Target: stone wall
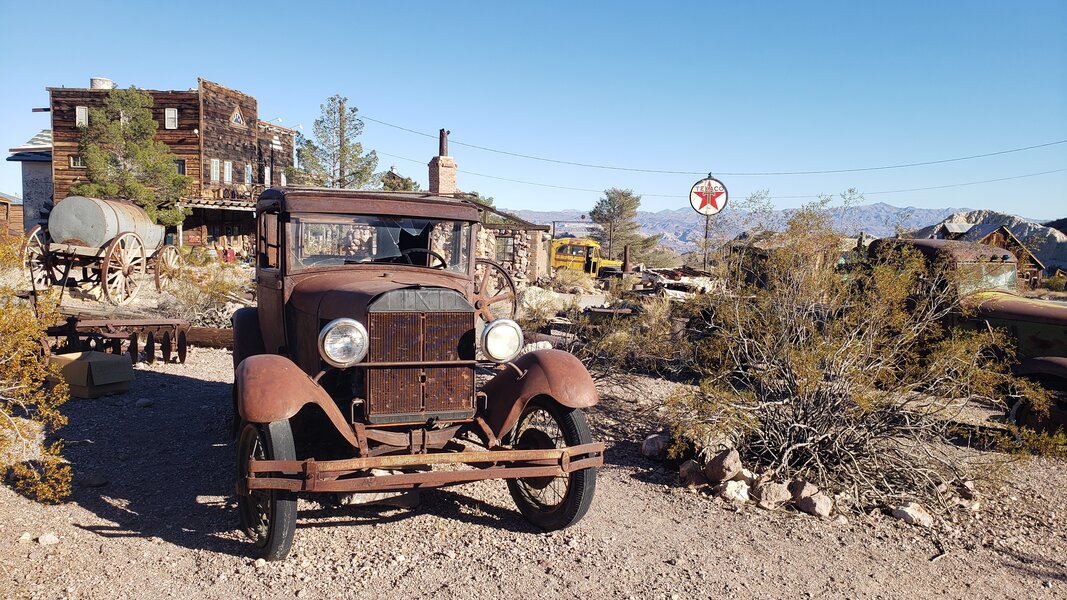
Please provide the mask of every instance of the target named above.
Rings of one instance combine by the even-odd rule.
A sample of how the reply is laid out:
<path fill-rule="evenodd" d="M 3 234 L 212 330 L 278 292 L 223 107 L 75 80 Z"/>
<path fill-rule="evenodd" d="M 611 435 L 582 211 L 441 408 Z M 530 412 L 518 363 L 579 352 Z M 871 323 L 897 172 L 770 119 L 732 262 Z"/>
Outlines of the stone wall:
<path fill-rule="evenodd" d="M 476 249 L 476 255 L 481 258 L 487 258 L 499 262 L 509 273 L 518 287 L 524 287 L 531 284 L 544 273 L 546 258 L 541 256 L 547 254 L 542 250 L 544 233 L 538 230 L 510 229 L 507 225 L 483 226 L 479 232 Z M 498 246 L 503 243 L 503 238 L 511 238 L 513 251 L 505 256 L 498 256 Z"/>
<path fill-rule="evenodd" d="M 22 164 L 23 223 L 27 231 L 37 224 L 46 224 L 48 216 L 53 206 L 53 188 L 51 166 L 51 162 L 43 162 L 23 161 Z"/>

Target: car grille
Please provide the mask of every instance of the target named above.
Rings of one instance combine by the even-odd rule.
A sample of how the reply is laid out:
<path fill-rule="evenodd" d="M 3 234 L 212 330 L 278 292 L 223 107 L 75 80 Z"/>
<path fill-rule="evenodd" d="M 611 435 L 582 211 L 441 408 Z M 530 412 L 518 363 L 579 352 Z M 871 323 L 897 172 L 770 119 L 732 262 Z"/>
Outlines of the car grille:
<path fill-rule="evenodd" d="M 470 418 L 474 411 L 474 370 L 472 366 L 413 366 L 368 369 L 366 376 L 366 416 L 371 423 L 419 422 L 433 417 L 444 419 Z M 404 362 L 472 360 L 474 353 L 474 312 L 433 312 L 397 311 L 393 312 L 373 312 L 369 314 L 368 331 L 370 339 L 368 358 L 369 362 Z"/>

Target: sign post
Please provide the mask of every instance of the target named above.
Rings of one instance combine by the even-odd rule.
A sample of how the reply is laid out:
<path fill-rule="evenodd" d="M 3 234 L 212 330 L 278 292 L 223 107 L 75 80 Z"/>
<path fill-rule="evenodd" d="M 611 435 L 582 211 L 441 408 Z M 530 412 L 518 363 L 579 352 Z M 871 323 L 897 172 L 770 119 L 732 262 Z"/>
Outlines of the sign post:
<path fill-rule="evenodd" d="M 709 173 L 707 178 L 701 179 L 692 186 L 690 193 L 690 202 L 693 209 L 700 214 L 705 215 L 705 225 L 703 268 L 706 272 L 708 266 L 708 244 L 710 229 L 710 218 L 723 210 L 726 206 L 728 199 L 728 192 L 724 184 Z"/>

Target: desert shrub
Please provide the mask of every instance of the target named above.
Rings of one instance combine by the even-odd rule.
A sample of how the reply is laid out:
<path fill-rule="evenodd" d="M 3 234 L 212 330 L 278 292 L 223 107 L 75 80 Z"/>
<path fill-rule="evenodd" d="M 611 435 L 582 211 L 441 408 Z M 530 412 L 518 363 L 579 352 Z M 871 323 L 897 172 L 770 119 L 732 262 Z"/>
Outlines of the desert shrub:
<path fill-rule="evenodd" d="M 20 254 L 21 238 L 2 236 L 0 242 L 0 313 L 4 316 L 0 321 L 0 469 L 18 492 L 43 502 L 59 502 L 70 494 L 71 470 L 61 457 L 62 445 L 61 441 L 47 442 L 54 432 L 66 423 L 66 418 L 58 409 L 68 398 L 67 386 L 62 383 L 48 384 L 48 376 L 56 374 L 54 368 L 48 366 L 43 343 L 44 328 L 60 319 L 54 298 L 42 298 L 36 307 L 16 297 L 18 282 L 22 282 Z"/>
<path fill-rule="evenodd" d="M 1045 280 L 1044 287 L 1052 291 L 1063 292 L 1067 286 L 1067 277 L 1061 276 L 1053 277 Z"/>
<path fill-rule="evenodd" d="M 585 294 L 592 293 L 596 288 L 596 282 L 593 277 L 581 271 L 565 268 L 556 268 L 550 281 L 550 289 L 556 292 L 572 294 Z"/>
<path fill-rule="evenodd" d="M 1013 350 L 1004 333 L 947 329 L 943 324 L 957 306 L 952 273 L 945 265 L 929 264 L 915 251 L 887 251 L 864 268 L 842 273 L 836 267 L 839 236 L 832 229 L 824 204 L 797 211 L 781 235 L 762 239 L 760 248 L 739 246 L 716 267 L 727 286 L 725 293 L 700 296 L 689 324 L 703 335 L 693 346 L 691 367 L 704 376 L 698 389 L 677 394 L 668 401 L 669 420 L 680 439 L 709 451 L 710 440 L 732 439 L 752 469 L 786 479 L 799 476 L 841 495 L 838 502 L 866 506 L 894 500 L 940 500 L 939 484 L 964 478 L 964 466 L 945 450 L 952 435 L 951 420 L 967 402 L 985 402 L 999 406 L 1020 396 L 1047 407 L 1047 393 L 1011 376 L 1008 366 Z"/>
<path fill-rule="evenodd" d="M 195 266 L 190 262 L 183 268 L 159 301 L 159 310 L 169 317 L 183 319 L 196 326 L 229 327 L 232 314 L 239 308 L 247 304 L 246 292 L 251 286 L 252 272 L 243 266 L 209 261 L 203 266 Z"/>

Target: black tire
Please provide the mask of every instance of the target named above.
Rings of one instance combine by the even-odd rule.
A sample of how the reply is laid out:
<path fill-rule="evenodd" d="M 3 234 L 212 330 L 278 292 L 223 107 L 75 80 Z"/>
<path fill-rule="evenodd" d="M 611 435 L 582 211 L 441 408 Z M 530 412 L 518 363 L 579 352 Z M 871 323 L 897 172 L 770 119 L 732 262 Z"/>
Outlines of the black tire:
<path fill-rule="evenodd" d="M 589 468 L 556 477 L 507 479 L 508 488 L 521 514 L 534 525 L 549 531 L 564 529 L 578 522 L 587 512 L 594 496 L 597 473 L 597 468 Z M 585 416 L 580 410 L 567 408 L 548 397 L 539 397 L 530 401 L 524 410 L 510 436 L 513 446 L 518 449 L 541 449 L 590 443 L 592 439 Z"/>
<path fill-rule="evenodd" d="M 295 493 L 281 490 L 245 490 L 242 486 L 248 473 L 249 459 L 254 455 L 261 460 L 295 460 L 296 456 L 292 431 L 288 421 L 277 421 L 267 424 L 242 423 L 237 445 L 238 473 L 238 508 L 241 529 L 253 541 L 255 556 L 271 561 L 282 560 L 288 555 L 294 538 L 297 515 L 297 498 Z"/>

